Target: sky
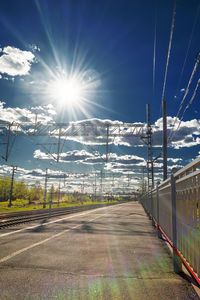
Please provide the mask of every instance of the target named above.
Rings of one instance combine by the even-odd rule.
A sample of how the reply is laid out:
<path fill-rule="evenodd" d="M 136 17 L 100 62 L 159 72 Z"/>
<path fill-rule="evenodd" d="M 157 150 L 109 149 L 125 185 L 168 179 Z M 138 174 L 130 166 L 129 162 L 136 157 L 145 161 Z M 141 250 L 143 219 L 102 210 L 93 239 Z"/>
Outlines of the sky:
<path fill-rule="evenodd" d="M 120 125 L 123 132 L 123 123 L 146 125 L 146 103 L 150 104 L 153 148 L 153 158 L 159 156 L 162 151 L 162 100 L 166 99 L 167 107 L 168 135 L 168 176 L 173 167 L 181 168 L 200 155 L 200 109 L 199 105 L 200 95 L 199 87 L 200 69 L 197 59 L 200 48 L 200 4 L 198 0 L 163 1 L 137 0 L 75 0 L 20 0 L 16 1 L 0 0 L 0 114 L 1 132 L 5 132 L 4 123 L 36 123 L 41 126 L 54 122 L 59 123 L 79 124 Z M 8 161 L 4 160 L 6 151 L 6 137 L 0 136 L 1 147 L 0 152 L 1 169 L 0 174 L 11 176 L 11 165 L 18 166 L 15 176 L 16 180 L 24 180 L 30 185 L 39 180 L 43 186 L 46 168 L 48 168 L 49 184 L 62 185 L 63 191 L 76 191 L 93 192 L 96 179 L 98 192 L 102 186 L 103 191 L 137 190 L 146 174 L 147 148 L 140 137 L 132 136 L 109 137 L 108 158 L 106 163 L 106 137 L 102 130 L 102 137 L 95 138 L 95 129 L 90 129 L 90 137 L 78 136 L 61 138 L 60 161 L 56 162 L 58 137 L 30 136 L 10 137 Z M 155 181 L 162 180 L 162 156 L 155 161 Z M 22 135 L 22 128 L 18 128 L 18 134 Z"/>

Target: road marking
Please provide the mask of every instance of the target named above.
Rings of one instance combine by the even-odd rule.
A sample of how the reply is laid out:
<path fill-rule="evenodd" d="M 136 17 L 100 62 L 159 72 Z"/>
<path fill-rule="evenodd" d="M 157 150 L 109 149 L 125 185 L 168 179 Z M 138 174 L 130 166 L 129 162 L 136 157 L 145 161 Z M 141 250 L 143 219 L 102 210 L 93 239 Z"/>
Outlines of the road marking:
<path fill-rule="evenodd" d="M 68 229 L 67 229 L 48 238 L 44 239 L 44 240 L 31 245 L 27 247 L 21 249 L 7 256 L 0 259 L 0 263 L 2 263 L 22 253 L 26 251 L 42 244 L 60 236 L 65 233 L 69 231 L 82 226 L 82 224 L 80 224 Z M 87 221 L 88 223 L 93 221 L 103 216 L 101 215 L 102 216 L 98 216 L 92 219 Z"/>
<path fill-rule="evenodd" d="M 33 226 L 27 227 L 21 229 L 6 233 L 0 235 L 0 238 L 6 236 L 13 235 L 11 234 L 19 233 L 19 232 L 35 228 L 42 226 L 43 226 L 54 223 L 59 222 L 63 220 L 70 219 L 78 216 L 85 215 L 89 214 L 98 210 L 106 209 L 109 207 L 102 207 L 104 208 L 99 208 L 91 210 L 81 213 L 77 214 L 73 214 L 73 215 L 63 218 L 52 221 L 47 222 L 44 224 L 38 224 Z M 116 206 L 122 205 L 123 204 L 120 204 Z"/>

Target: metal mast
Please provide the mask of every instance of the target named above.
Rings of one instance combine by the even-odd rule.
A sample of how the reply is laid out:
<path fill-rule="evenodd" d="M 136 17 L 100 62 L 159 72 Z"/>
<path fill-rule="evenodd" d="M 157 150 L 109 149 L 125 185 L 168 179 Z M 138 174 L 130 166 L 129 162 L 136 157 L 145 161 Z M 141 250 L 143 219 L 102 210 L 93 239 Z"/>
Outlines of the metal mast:
<path fill-rule="evenodd" d="M 152 128 L 150 122 L 150 104 L 147 104 L 146 109 L 147 107 L 147 133 L 146 131 L 147 137 L 147 171 L 148 187 L 148 191 L 149 191 L 154 188 L 154 176 L 153 163 L 152 146 Z"/>
<path fill-rule="evenodd" d="M 12 196 L 13 190 L 14 176 L 16 169 L 17 171 L 17 166 L 12 166 L 12 176 L 11 180 L 10 193 L 10 197 L 8 207 L 11 207 L 12 205 Z"/>
<path fill-rule="evenodd" d="M 162 101 L 163 113 L 163 180 L 166 180 L 167 178 L 167 124 L 166 107 L 166 101 L 164 100 Z"/>
<path fill-rule="evenodd" d="M 44 197 L 43 208 L 46 208 L 46 202 L 47 188 L 48 173 L 48 169 L 46 167 L 45 181 Z"/>

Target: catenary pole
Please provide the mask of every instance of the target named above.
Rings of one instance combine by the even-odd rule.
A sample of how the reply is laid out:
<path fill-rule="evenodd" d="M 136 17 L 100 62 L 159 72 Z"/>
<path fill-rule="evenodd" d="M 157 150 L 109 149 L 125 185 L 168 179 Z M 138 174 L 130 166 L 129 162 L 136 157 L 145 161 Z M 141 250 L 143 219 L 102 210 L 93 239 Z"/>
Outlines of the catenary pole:
<path fill-rule="evenodd" d="M 11 207 L 12 205 L 12 196 L 13 190 L 14 176 L 16 169 L 17 171 L 17 166 L 12 166 L 12 176 L 11 180 L 10 193 L 10 197 L 8 207 Z"/>
<path fill-rule="evenodd" d="M 47 188 L 48 173 L 48 168 L 46 168 L 45 181 L 44 197 L 43 208 L 46 208 L 46 202 Z"/>
<path fill-rule="evenodd" d="M 167 120 L 166 105 L 166 101 L 164 100 L 162 101 L 163 113 L 163 180 L 166 180 L 167 178 Z"/>

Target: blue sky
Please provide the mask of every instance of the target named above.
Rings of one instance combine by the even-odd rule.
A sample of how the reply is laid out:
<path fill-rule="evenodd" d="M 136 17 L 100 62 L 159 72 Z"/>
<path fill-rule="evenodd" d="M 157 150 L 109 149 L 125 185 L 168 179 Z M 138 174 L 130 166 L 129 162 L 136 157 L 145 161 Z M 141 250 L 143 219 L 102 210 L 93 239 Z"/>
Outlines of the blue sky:
<path fill-rule="evenodd" d="M 146 103 L 150 103 L 153 130 L 154 156 L 160 154 L 162 129 L 161 116 L 161 102 L 174 4 L 174 1 L 147 1 L 79 0 L 41 1 L 37 0 L 21 1 L 1 0 L 0 23 L 0 49 L 0 117 L 1 121 L 14 122 L 29 121 L 34 122 L 36 112 L 38 122 L 77 122 L 88 119 L 96 119 L 92 122 L 103 122 L 106 118 L 109 122 L 146 123 Z M 56 186 L 65 172 L 68 179 L 68 190 L 78 190 L 86 177 L 91 189 L 94 182 L 94 173 L 98 172 L 98 181 L 100 171 L 106 172 L 105 185 L 113 184 L 113 173 L 116 178 L 121 178 L 121 184 L 128 189 L 128 181 L 134 187 L 141 182 L 142 170 L 145 166 L 146 148 L 139 140 L 128 141 L 124 139 L 110 140 L 110 157 L 107 164 L 101 159 L 97 161 L 97 157 L 105 157 L 105 145 L 101 145 L 92 139 L 86 143 L 83 139 L 62 141 L 62 160 L 57 164 L 38 143 L 56 142 L 57 138 L 31 137 L 18 137 L 14 140 L 7 163 L 1 158 L 1 174 L 9 174 L 11 164 L 18 165 L 17 177 L 31 183 L 39 179 L 43 184 L 45 168 L 49 168 L 50 179 Z M 167 102 L 169 129 L 173 127 L 176 115 L 190 78 L 200 46 L 199 38 L 200 28 L 200 5 L 198 0 L 181 0 L 177 4 L 164 98 Z M 179 130 L 175 131 L 172 142 L 169 146 L 169 172 L 174 165 L 180 168 L 199 155 L 200 124 L 199 119 L 199 87 L 197 92 L 191 105 L 184 114 Z M 179 117 L 181 117 L 194 92 L 200 75 L 199 66 L 193 77 Z M 156 179 L 162 176 L 162 159 L 155 163 Z M 154 46 L 155 44 L 155 74 L 153 70 Z M 3 145 L 0 153 L 4 155 L 5 150 Z M 156 79 L 153 84 L 153 73 Z"/>

